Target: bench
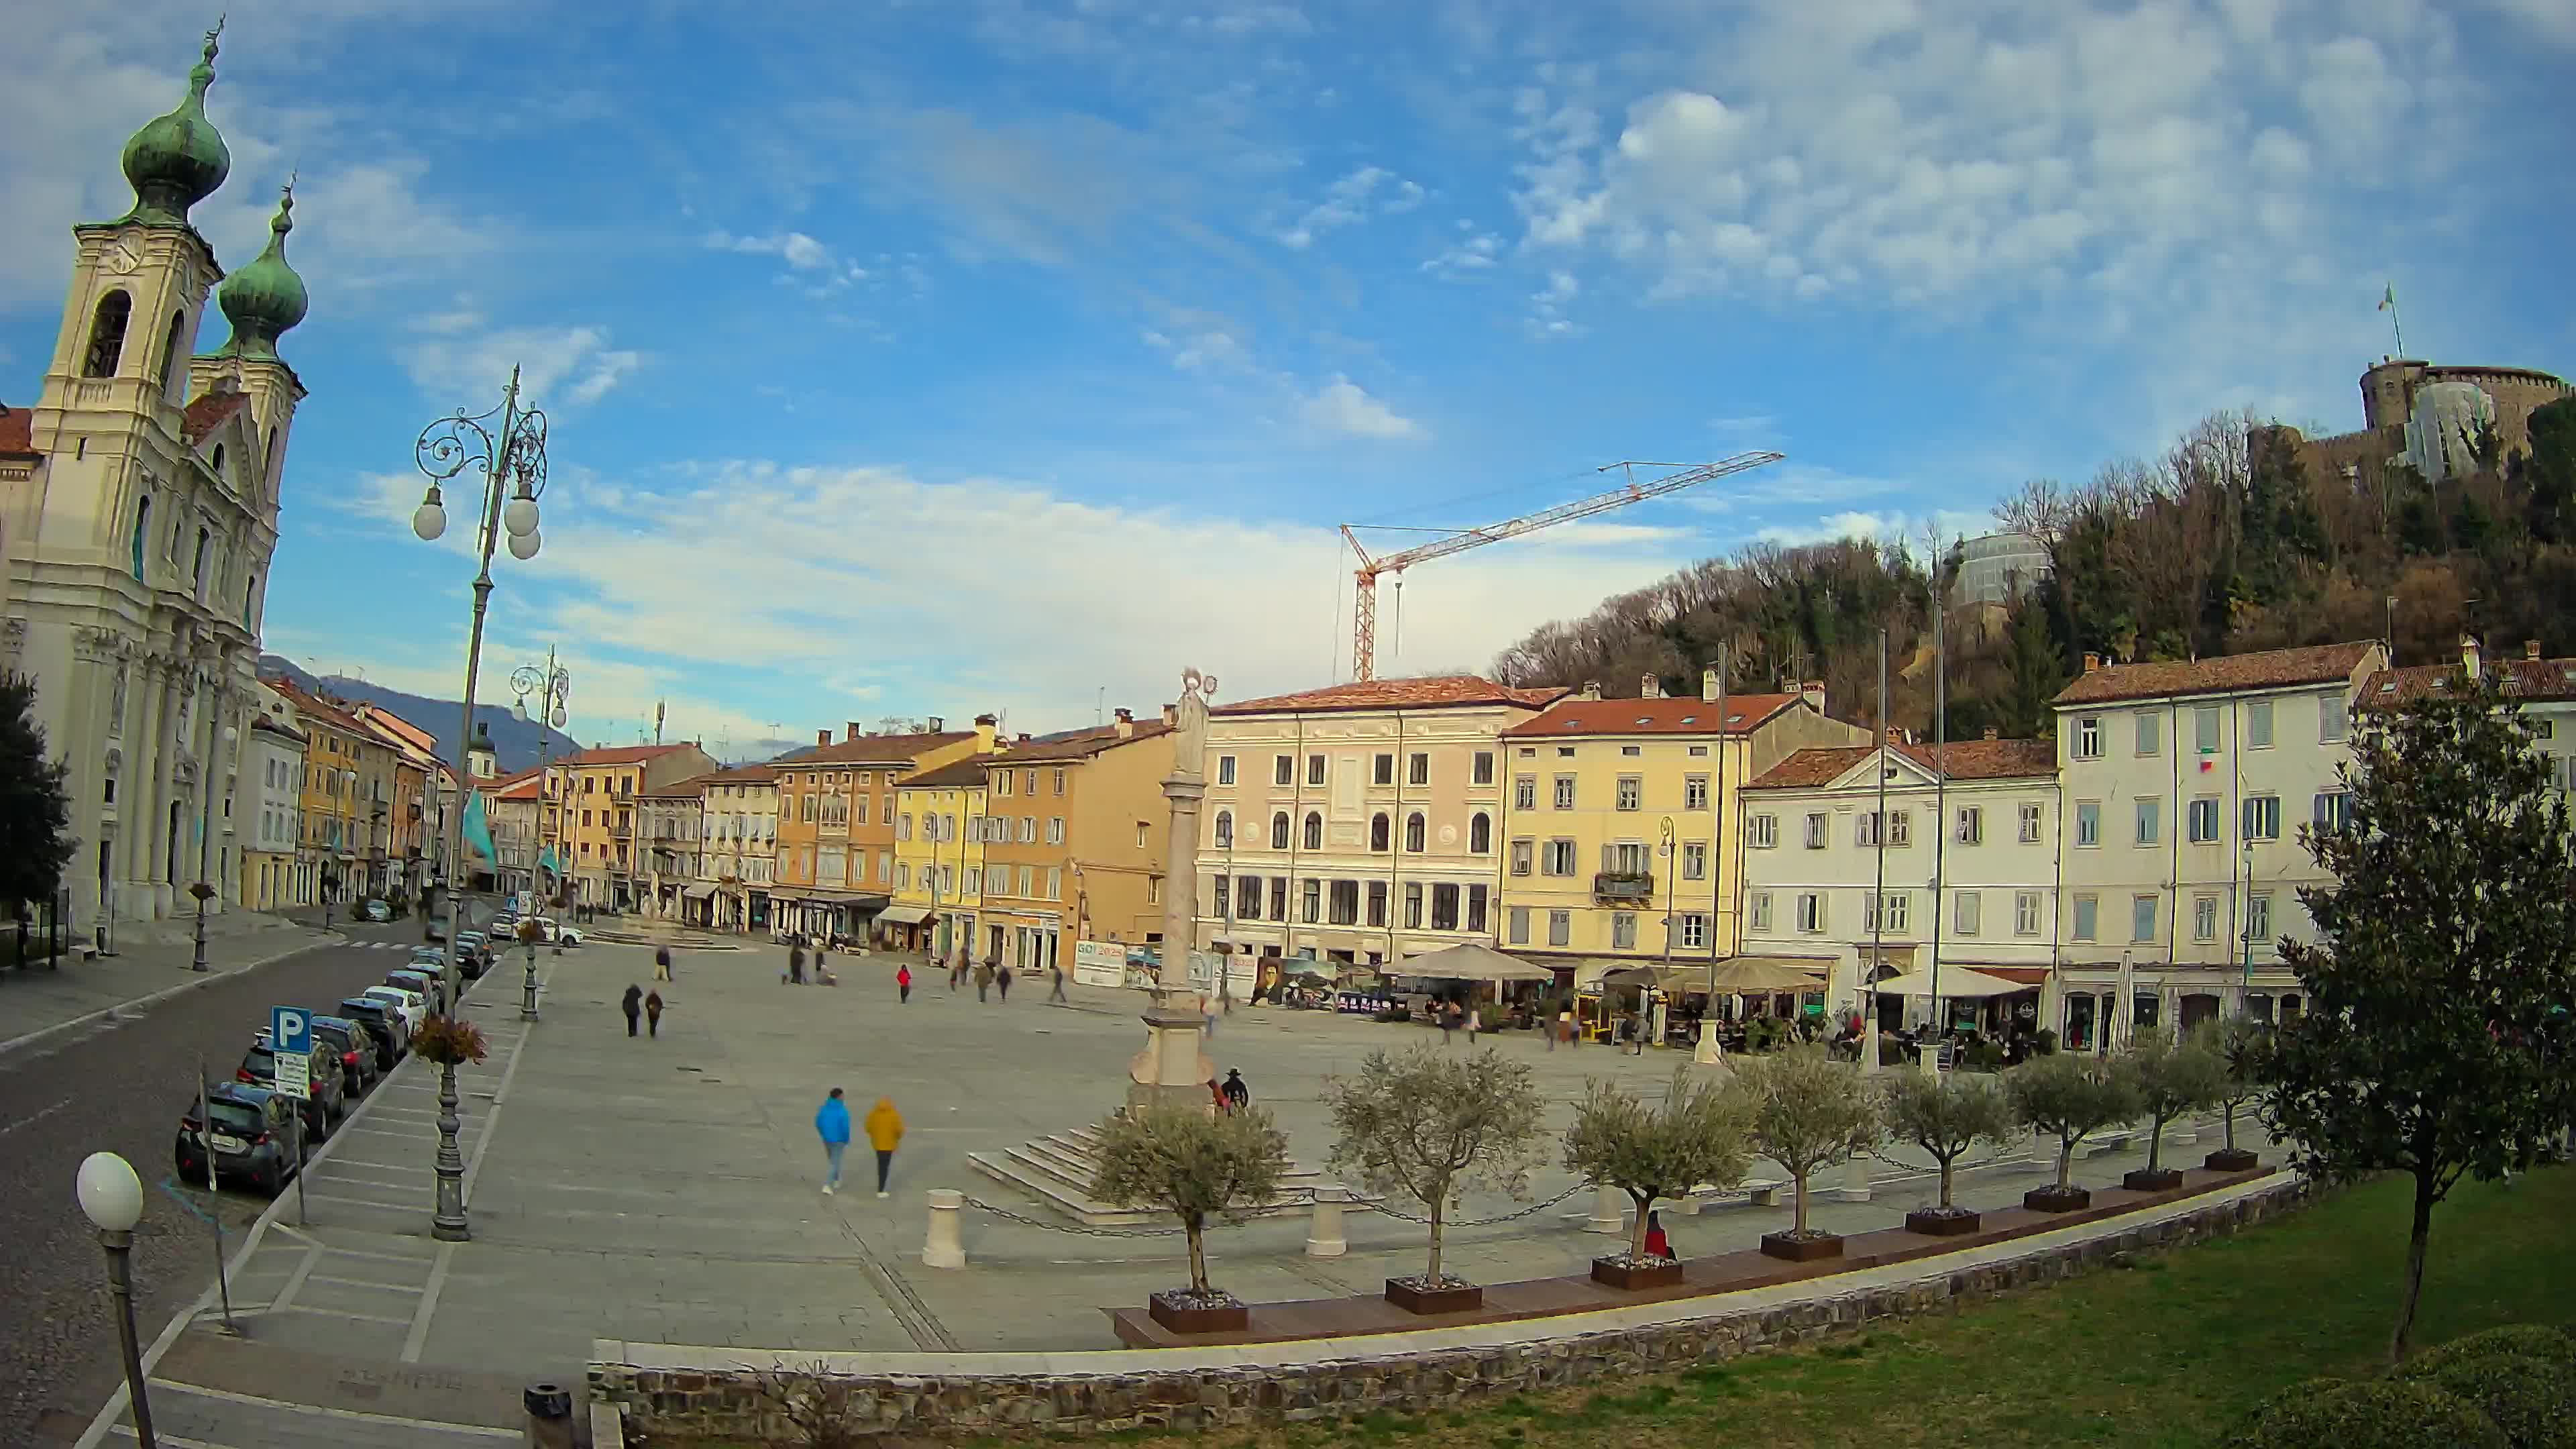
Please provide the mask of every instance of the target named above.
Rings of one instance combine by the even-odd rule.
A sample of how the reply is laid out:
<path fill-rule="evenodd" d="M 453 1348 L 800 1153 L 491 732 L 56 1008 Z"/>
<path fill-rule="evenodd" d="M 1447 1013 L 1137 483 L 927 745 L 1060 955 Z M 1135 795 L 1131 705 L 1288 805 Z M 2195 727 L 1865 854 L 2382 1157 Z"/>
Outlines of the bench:
<path fill-rule="evenodd" d="M 2134 1129 L 2122 1128 L 2094 1134 L 2084 1140 L 2079 1155 L 2087 1158 L 2110 1154 L 2126 1149 L 2143 1134 Z"/>
<path fill-rule="evenodd" d="M 1673 1210 L 1680 1216 L 1696 1216 L 1709 1202 L 1737 1195 L 1744 1196 L 1750 1205 L 1765 1208 L 1778 1206 L 1780 1192 L 1793 1186 L 1789 1181 L 1781 1179 L 1746 1178 L 1732 1188 L 1723 1188 L 1713 1184 L 1701 1184 L 1675 1199 Z"/>

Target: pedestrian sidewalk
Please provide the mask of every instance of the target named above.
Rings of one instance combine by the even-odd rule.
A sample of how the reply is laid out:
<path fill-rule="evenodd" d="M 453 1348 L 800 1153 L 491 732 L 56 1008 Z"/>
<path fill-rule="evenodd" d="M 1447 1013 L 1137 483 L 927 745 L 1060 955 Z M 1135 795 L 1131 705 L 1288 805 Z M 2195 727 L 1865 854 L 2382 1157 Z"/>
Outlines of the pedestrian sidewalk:
<path fill-rule="evenodd" d="M 238 910 L 207 918 L 206 973 L 191 971 L 195 948 L 191 939 L 168 940 L 171 922 L 111 931 L 112 956 L 84 956 L 66 952 L 55 967 L 40 966 L 0 973 L 0 1056 L 55 1039 L 88 1024 L 106 1021 L 224 975 L 249 970 L 293 954 L 342 941 L 343 937 L 261 913 Z"/>

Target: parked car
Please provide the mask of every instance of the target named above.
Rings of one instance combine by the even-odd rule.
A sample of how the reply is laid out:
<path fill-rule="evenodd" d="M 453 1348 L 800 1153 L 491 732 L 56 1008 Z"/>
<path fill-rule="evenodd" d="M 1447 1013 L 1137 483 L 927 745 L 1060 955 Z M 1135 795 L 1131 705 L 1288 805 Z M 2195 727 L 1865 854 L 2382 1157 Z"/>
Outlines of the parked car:
<path fill-rule="evenodd" d="M 443 974 L 446 962 L 445 950 L 435 947 L 423 946 L 413 948 L 410 959 L 412 966 L 416 969 Z"/>
<path fill-rule="evenodd" d="M 407 1019 L 396 1003 L 371 996 L 353 996 L 337 1003 L 335 1015 L 357 1021 L 366 1026 L 377 1042 L 379 1067 L 388 1074 L 409 1051 L 410 1033 Z"/>
<path fill-rule="evenodd" d="M 206 1091 L 206 1107 L 211 1124 L 200 1124 L 197 1102 L 192 1096 L 180 1121 L 174 1148 L 174 1166 L 178 1178 L 191 1183 L 209 1183 L 209 1158 L 211 1154 L 214 1183 L 245 1183 L 274 1196 L 299 1170 L 291 1138 L 293 1107 L 285 1098 L 264 1087 L 234 1082 L 213 1084 Z"/>
<path fill-rule="evenodd" d="M 429 1014 L 427 999 L 422 993 L 405 988 L 386 985 L 379 985 L 362 989 L 361 995 L 381 998 L 401 1011 L 407 1031 L 416 1034 Z"/>
<path fill-rule="evenodd" d="M 386 923 L 393 921 L 394 916 L 390 903 L 380 899 L 370 899 L 363 904 L 365 918 L 371 922 Z"/>
<path fill-rule="evenodd" d="M 430 1012 L 444 1015 L 447 1009 L 443 976 L 412 968 L 398 968 L 388 972 L 384 984 L 415 992 L 425 998 Z"/>
<path fill-rule="evenodd" d="M 338 1060 L 319 1039 L 308 1058 L 305 1134 L 316 1142 L 328 1137 L 332 1127 L 347 1111 L 343 1086 L 344 1074 Z M 276 1089 L 276 1056 L 269 1033 L 261 1031 L 235 1071 L 237 1082 Z"/>
<path fill-rule="evenodd" d="M 491 948 L 482 932 L 459 932 L 456 938 L 460 973 L 470 980 L 479 978 L 492 963 Z"/>
<path fill-rule="evenodd" d="M 312 1027 L 317 1039 L 326 1041 L 340 1058 L 344 1073 L 345 1096 L 353 1100 L 364 1095 L 380 1077 L 377 1045 L 367 1027 L 351 1019 L 318 1015 L 312 1018 Z"/>

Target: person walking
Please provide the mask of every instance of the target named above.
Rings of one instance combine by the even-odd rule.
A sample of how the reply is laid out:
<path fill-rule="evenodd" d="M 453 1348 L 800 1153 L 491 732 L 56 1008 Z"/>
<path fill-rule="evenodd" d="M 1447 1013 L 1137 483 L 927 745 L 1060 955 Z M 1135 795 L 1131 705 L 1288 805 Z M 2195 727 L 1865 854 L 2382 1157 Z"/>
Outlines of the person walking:
<path fill-rule="evenodd" d="M 813 964 L 816 980 L 828 980 L 828 974 L 825 968 L 827 958 L 825 949 L 822 944 L 818 942 L 813 955 Z"/>
<path fill-rule="evenodd" d="M 672 968 L 672 957 L 669 947 L 665 945 L 657 948 L 655 959 L 656 968 L 654 980 L 659 981 L 673 981 Z"/>
<path fill-rule="evenodd" d="M 804 979 L 804 951 L 801 938 L 791 937 L 788 958 L 788 979 L 791 984 L 802 984 Z"/>
<path fill-rule="evenodd" d="M 1230 1111 L 1239 1111 L 1248 1105 L 1249 1096 L 1248 1085 L 1244 1081 L 1239 1069 L 1230 1068 L 1222 1087 L 1222 1093 Z"/>
<path fill-rule="evenodd" d="M 665 1004 L 657 989 L 647 995 L 644 1000 L 644 1007 L 648 1020 L 648 1036 L 658 1039 L 658 1026 Z"/>
<path fill-rule="evenodd" d="M 1480 1011 L 1473 1007 L 1462 1008 L 1468 1044 L 1472 1049 L 1477 1043 L 1480 1026 Z"/>
<path fill-rule="evenodd" d="M 1065 976 L 1060 964 L 1051 966 L 1051 990 L 1049 1001 L 1054 1004 L 1069 1004 L 1069 998 L 1065 989 Z"/>
<path fill-rule="evenodd" d="M 1010 987 L 1014 976 L 1008 965 L 1004 964 L 997 970 L 996 979 L 1001 1002 L 1006 1004 Z"/>
<path fill-rule="evenodd" d="M 979 1002 L 989 1001 L 989 990 L 997 974 L 996 960 L 989 957 L 984 961 L 978 964 L 974 971 L 974 979 L 978 989 Z"/>
<path fill-rule="evenodd" d="M 905 1125 L 889 1097 L 881 1097 L 867 1115 L 864 1125 L 876 1158 L 877 1176 L 877 1197 L 883 1199 L 889 1196 L 887 1189 L 892 1158 L 903 1135 Z"/>
<path fill-rule="evenodd" d="M 844 1154 L 851 1137 L 851 1122 L 842 1087 L 833 1087 L 817 1111 L 813 1122 L 826 1152 L 828 1167 L 821 1191 L 831 1196 L 841 1178 Z"/>
<path fill-rule="evenodd" d="M 637 1037 L 641 1002 L 643 994 L 641 987 L 630 983 L 622 998 L 621 1008 L 626 1021 L 629 1038 Z"/>
<path fill-rule="evenodd" d="M 1199 1006 L 1203 1019 L 1203 1031 L 1206 1039 L 1212 1041 L 1217 1028 L 1218 1018 L 1218 1011 L 1212 999 L 1204 993 L 1199 998 Z"/>
<path fill-rule="evenodd" d="M 896 981 L 899 993 L 899 1004 L 907 1003 L 912 985 L 912 977 L 907 964 L 899 965 Z"/>

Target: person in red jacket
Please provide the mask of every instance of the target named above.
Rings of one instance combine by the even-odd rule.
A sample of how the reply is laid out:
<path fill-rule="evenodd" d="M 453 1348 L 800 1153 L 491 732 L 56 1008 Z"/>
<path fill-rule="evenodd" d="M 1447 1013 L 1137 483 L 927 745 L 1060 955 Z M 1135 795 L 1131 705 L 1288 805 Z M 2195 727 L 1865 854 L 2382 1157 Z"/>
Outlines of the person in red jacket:
<path fill-rule="evenodd" d="M 1649 1212 L 1648 1225 L 1645 1241 L 1645 1249 L 1648 1256 L 1658 1258 L 1671 1259 L 1673 1255 L 1668 1237 L 1660 1221 L 1660 1212 Z"/>
<path fill-rule="evenodd" d="M 899 989 L 899 1003 L 907 1003 L 912 983 L 912 977 L 907 965 L 899 965 L 896 981 Z"/>

